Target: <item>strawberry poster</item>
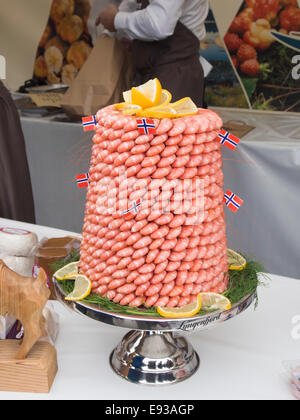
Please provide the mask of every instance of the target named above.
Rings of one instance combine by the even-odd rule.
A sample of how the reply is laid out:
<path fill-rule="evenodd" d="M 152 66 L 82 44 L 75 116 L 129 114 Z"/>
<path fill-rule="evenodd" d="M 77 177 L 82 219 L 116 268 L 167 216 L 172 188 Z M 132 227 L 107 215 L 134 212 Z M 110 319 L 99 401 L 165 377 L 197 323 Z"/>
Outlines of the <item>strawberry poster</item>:
<path fill-rule="evenodd" d="M 224 38 L 227 51 L 247 100 L 250 108 L 258 110 L 293 112 L 300 112 L 300 102 L 299 98 L 300 90 L 300 1 L 296 0 L 246 0 L 243 1 Z"/>

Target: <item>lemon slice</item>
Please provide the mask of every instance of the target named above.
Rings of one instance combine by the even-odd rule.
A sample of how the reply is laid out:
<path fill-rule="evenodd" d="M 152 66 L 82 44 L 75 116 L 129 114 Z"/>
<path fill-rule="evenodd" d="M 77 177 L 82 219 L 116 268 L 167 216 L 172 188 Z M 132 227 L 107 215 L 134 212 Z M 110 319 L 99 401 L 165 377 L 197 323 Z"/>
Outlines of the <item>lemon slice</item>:
<path fill-rule="evenodd" d="M 195 115 L 199 112 L 197 107 L 191 99 L 192 98 L 187 97 L 180 100 L 172 104 L 169 104 L 170 107 L 176 111 L 176 117 L 181 117 L 191 115 Z"/>
<path fill-rule="evenodd" d="M 150 80 L 146 83 L 137 87 L 133 88 L 129 91 L 123 92 L 123 97 L 125 102 L 135 104 L 140 106 L 144 108 L 157 106 L 160 103 L 162 95 L 162 87 L 160 82 L 157 78 Z M 164 94 L 164 96 L 167 100 L 168 95 Z"/>
<path fill-rule="evenodd" d="M 236 252 L 230 249 L 227 249 L 228 262 L 230 270 L 241 271 L 246 267 L 247 263 L 246 259 L 242 256 Z"/>
<path fill-rule="evenodd" d="M 132 103 L 141 107 L 142 108 L 149 108 L 154 106 L 154 103 L 147 97 L 136 88 L 132 88 Z"/>
<path fill-rule="evenodd" d="M 191 317 L 195 315 L 200 311 L 201 307 L 201 301 L 202 303 L 201 295 L 199 294 L 196 301 L 183 307 L 179 308 L 157 307 L 157 312 L 162 316 L 166 318 L 187 318 Z"/>
<path fill-rule="evenodd" d="M 176 111 L 168 105 L 169 106 L 162 106 L 145 109 L 146 110 L 137 111 L 137 116 L 142 117 L 156 118 L 160 119 L 167 118 L 176 118 L 177 116 Z"/>
<path fill-rule="evenodd" d="M 54 277 L 59 281 L 64 280 L 69 276 L 78 274 L 79 270 L 79 262 L 73 262 L 63 267 L 54 273 Z"/>
<path fill-rule="evenodd" d="M 200 293 L 202 301 L 202 309 L 205 310 L 220 310 L 225 311 L 231 309 L 231 304 L 230 300 L 222 295 L 214 293 Z"/>
<path fill-rule="evenodd" d="M 81 300 L 85 298 L 89 295 L 91 291 L 92 285 L 91 281 L 84 275 L 78 274 L 74 274 L 76 275 L 71 275 L 66 278 L 67 279 L 73 279 L 75 280 L 75 284 L 73 292 L 68 295 L 65 299 L 65 300 L 72 301 L 76 301 Z"/>
<path fill-rule="evenodd" d="M 168 105 L 171 101 L 172 100 L 172 96 L 170 92 L 164 89 L 163 88 L 160 100 L 158 106 L 164 106 Z"/>
<path fill-rule="evenodd" d="M 126 115 L 133 115 L 137 113 L 137 111 L 142 110 L 142 108 L 138 105 L 133 104 L 125 102 L 123 103 L 116 104 L 114 105 L 116 109 L 122 111 L 123 114 Z"/>

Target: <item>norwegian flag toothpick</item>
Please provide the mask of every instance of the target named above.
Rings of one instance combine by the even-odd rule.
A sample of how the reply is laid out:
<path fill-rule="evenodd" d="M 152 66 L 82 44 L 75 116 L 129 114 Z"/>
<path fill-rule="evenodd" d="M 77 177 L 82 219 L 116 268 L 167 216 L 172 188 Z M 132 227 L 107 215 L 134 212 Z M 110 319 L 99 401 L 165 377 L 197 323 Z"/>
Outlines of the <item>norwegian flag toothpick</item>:
<path fill-rule="evenodd" d="M 138 213 L 138 207 L 142 206 L 140 205 L 142 204 L 140 199 L 139 199 L 135 202 L 134 203 L 132 208 L 125 211 L 120 214 L 125 215 L 126 215 L 132 212 L 133 210 L 136 213 Z"/>
<path fill-rule="evenodd" d="M 235 194 L 233 193 L 229 190 L 228 189 L 224 195 L 224 201 L 226 205 L 229 209 L 235 213 L 238 211 L 244 202 L 242 199 Z"/>
<path fill-rule="evenodd" d="M 140 134 L 146 134 L 144 135 L 152 134 L 156 134 L 156 127 L 153 119 L 145 118 L 141 118 L 143 119 L 137 119 L 137 128 Z"/>
<path fill-rule="evenodd" d="M 86 174 L 81 174 L 76 176 L 77 185 L 79 189 L 88 187 L 89 183 L 89 179 L 90 177 L 89 173 L 84 173 Z"/>
<path fill-rule="evenodd" d="M 98 123 L 96 119 L 96 118 L 95 114 L 94 116 L 84 117 L 82 119 L 82 123 L 84 131 L 86 132 L 95 130 L 96 127 Z"/>
<path fill-rule="evenodd" d="M 218 135 L 218 136 L 220 140 L 220 144 L 221 144 L 228 147 L 230 149 L 234 151 L 240 142 L 240 139 L 232 134 L 223 129 L 222 129 Z"/>

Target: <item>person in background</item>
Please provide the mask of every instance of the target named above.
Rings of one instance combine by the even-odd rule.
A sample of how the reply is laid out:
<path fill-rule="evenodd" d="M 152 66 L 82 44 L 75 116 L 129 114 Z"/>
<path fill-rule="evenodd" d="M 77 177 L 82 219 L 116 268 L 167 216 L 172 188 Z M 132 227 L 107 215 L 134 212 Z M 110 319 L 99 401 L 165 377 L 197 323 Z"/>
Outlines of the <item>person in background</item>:
<path fill-rule="evenodd" d="M 122 37 L 132 40 L 133 63 L 135 68 L 135 85 L 140 85 L 156 77 L 161 81 L 163 87 L 171 92 L 175 101 L 187 96 L 191 97 L 197 106 L 202 107 L 204 100 L 204 71 L 199 59 L 200 41 L 205 38 L 206 32 L 204 23 L 209 11 L 208 0 L 124 0 L 118 8 L 111 4 L 101 11 L 96 21 L 96 25 L 102 24 L 109 32 L 117 32 Z"/>
<path fill-rule="evenodd" d="M 34 206 L 31 183 L 26 154 L 24 139 L 19 117 L 18 112 L 8 90 L 0 80 L 0 174 L 1 178 L 0 189 L 0 217 L 31 223 L 35 223 L 35 217 Z"/>

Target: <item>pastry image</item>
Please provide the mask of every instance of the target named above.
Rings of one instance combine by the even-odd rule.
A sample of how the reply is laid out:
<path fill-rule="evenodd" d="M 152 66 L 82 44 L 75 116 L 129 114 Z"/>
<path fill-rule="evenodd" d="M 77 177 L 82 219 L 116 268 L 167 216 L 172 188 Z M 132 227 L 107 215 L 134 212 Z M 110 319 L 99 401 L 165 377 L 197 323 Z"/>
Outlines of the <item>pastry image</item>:
<path fill-rule="evenodd" d="M 72 82 L 75 78 L 78 73 L 78 71 L 74 65 L 72 64 L 68 64 L 63 67 L 61 75 L 62 83 L 67 85 L 70 86 Z"/>
<path fill-rule="evenodd" d="M 79 71 L 83 65 L 88 57 L 92 49 L 85 41 L 77 41 L 73 43 L 68 51 L 67 55 L 67 59 L 68 63 L 73 64 Z"/>
<path fill-rule="evenodd" d="M 75 6 L 74 0 L 53 0 L 52 7 L 51 6 L 50 16 L 53 21 L 57 24 L 66 16 L 71 15 L 73 14 Z"/>
<path fill-rule="evenodd" d="M 63 63 L 63 56 L 61 52 L 57 47 L 53 46 L 50 46 L 45 52 L 44 56 L 47 66 L 49 72 L 57 73 L 57 75 L 61 71 Z"/>
<path fill-rule="evenodd" d="M 42 79 L 47 78 L 48 72 L 48 70 L 46 62 L 44 57 L 43 56 L 39 56 L 36 60 L 35 62 L 34 69 L 34 74 L 37 78 Z"/>
<path fill-rule="evenodd" d="M 56 35 L 50 39 L 48 41 L 45 46 L 45 50 L 49 49 L 48 48 L 53 46 L 59 49 L 63 55 L 64 57 L 68 49 L 68 44 L 63 41 L 62 41 L 60 37 Z"/>
<path fill-rule="evenodd" d="M 52 85 L 57 84 L 59 84 L 61 81 L 59 77 L 53 72 L 48 72 L 47 80 L 48 84 Z"/>
<path fill-rule="evenodd" d="M 80 17 L 76 15 L 71 15 L 73 16 L 67 16 L 64 18 L 62 20 L 57 26 L 57 32 L 60 37 L 65 41 L 70 43 L 70 44 L 78 40 L 83 33 L 84 29 L 83 21 Z"/>

